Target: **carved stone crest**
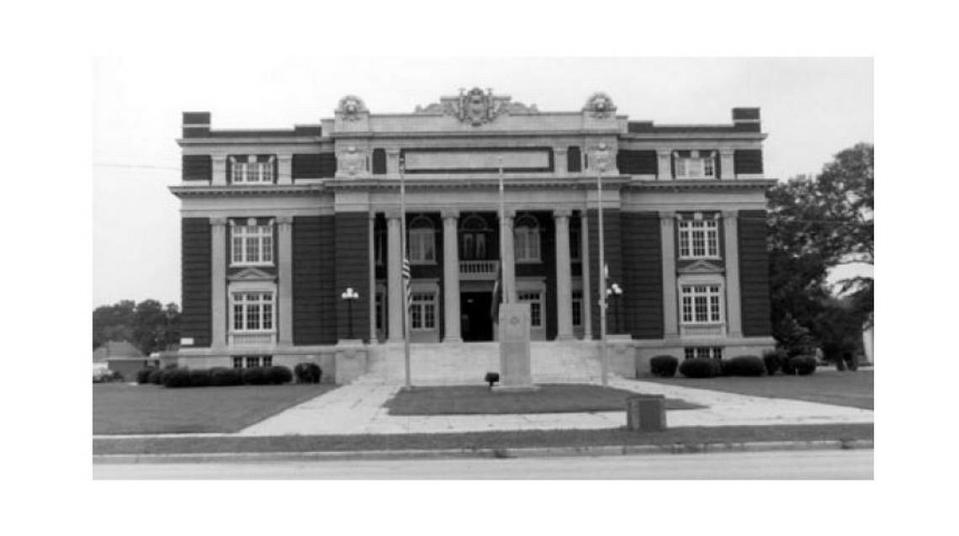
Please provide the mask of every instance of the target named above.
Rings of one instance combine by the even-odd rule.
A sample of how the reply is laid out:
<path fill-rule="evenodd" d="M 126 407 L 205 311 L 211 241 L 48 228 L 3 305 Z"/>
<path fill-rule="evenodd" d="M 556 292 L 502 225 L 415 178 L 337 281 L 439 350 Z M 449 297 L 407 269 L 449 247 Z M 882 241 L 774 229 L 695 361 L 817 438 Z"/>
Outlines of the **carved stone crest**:
<path fill-rule="evenodd" d="M 340 100 L 336 111 L 342 114 L 344 120 L 351 121 L 355 121 L 359 119 L 359 113 L 369 112 L 368 111 L 363 102 L 359 97 L 352 95 L 347 95 Z"/>
<path fill-rule="evenodd" d="M 441 114 L 456 117 L 460 122 L 467 123 L 475 127 L 494 121 L 498 116 L 504 113 L 539 113 L 535 105 L 527 106 L 521 103 L 511 102 L 511 97 L 494 95 L 491 89 L 484 91 L 478 87 L 468 90 L 462 89 L 457 97 L 442 97 L 439 103 L 434 103 L 424 107 L 418 105 L 413 113 L 422 114 Z"/>
<path fill-rule="evenodd" d="M 608 145 L 604 143 L 600 143 L 591 151 L 590 160 L 590 167 L 603 171 L 609 170 L 610 166 L 612 153 Z"/>
<path fill-rule="evenodd" d="M 589 113 L 590 116 L 599 119 L 604 119 L 610 117 L 617 109 L 612 100 L 608 95 L 602 92 L 597 92 L 591 95 L 584 106 L 583 111 Z"/>
<path fill-rule="evenodd" d="M 365 158 L 362 152 L 354 146 L 349 146 L 344 153 L 341 153 L 339 160 L 339 167 L 343 170 L 346 175 L 353 176 L 357 175 L 365 171 Z"/>

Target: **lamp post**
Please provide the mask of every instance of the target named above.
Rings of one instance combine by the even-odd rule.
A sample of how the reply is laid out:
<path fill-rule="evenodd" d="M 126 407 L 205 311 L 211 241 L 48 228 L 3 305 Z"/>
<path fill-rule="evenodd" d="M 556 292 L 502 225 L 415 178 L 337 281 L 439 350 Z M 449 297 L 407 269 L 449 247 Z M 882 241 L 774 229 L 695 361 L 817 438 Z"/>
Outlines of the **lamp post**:
<path fill-rule="evenodd" d="M 359 294 L 351 287 L 349 287 L 341 294 L 341 298 L 346 301 L 348 308 L 348 338 L 353 340 L 353 328 L 352 305 L 355 300 L 359 298 Z"/>

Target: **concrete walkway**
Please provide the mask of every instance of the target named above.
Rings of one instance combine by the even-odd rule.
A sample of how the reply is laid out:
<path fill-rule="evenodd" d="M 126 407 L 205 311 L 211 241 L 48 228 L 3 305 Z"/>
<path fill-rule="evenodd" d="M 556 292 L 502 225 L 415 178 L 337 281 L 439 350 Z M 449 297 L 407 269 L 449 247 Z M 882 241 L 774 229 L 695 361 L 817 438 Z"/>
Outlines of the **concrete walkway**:
<path fill-rule="evenodd" d="M 611 412 L 502 415 L 398 416 L 390 416 L 382 405 L 401 388 L 400 384 L 365 378 L 361 378 L 355 382 L 324 394 L 242 430 L 239 435 L 256 436 L 344 434 L 438 433 L 482 431 L 615 428 L 625 425 L 625 410 Z M 703 409 L 667 411 L 667 426 L 688 426 L 775 425 L 851 423 L 873 423 L 873 411 L 869 410 L 786 399 L 757 397 L 612 377 L 610 386 L 645 394 L 660 394 L 707 407 Z"/>

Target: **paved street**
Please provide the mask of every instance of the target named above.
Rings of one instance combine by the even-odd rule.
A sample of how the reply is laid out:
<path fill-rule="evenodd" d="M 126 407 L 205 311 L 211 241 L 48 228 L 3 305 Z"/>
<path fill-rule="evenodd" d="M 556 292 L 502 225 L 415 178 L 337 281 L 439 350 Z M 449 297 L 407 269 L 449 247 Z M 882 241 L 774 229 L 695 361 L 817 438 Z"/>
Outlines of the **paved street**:
<path fill-rule="evenodd" d="M 96 479 L 431 479 L 780 479 L 873 479 L 873 450 L 826 450 L 819 451 L 695 454 L 685 454 L 552 458 L 402 460 L 376 461 L 334 461 L 169 464 L 94 464 L 93 475 Z"/>

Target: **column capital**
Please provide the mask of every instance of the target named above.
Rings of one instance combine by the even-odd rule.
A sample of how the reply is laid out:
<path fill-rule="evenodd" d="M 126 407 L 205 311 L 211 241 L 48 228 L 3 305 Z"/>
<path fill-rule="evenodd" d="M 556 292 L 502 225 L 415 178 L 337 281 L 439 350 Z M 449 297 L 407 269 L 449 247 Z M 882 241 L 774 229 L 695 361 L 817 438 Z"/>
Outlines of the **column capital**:
<path fill-rule="evenodd" d="M 672 156 L 672 154 L 673 150 L 669 148 L 658 148 L 657 147 L 656 152 L 659 157 L 668 157 Z"/>
<path fill-rule="evenodd" d="M 213 226 L 217 226 L 224 227 L 228 222 L 228 218 L 221 216 L 216 216 L 214 217 L 210 217 L 210 224 Z"/>
<path fill-rule="evenodd" d="M 674 211 L 660 211 L 659 214 L 660 220 L 664 223 L 673 221 L 677 217 L 677 213 Z"/>
<path fill-rule="evenodd" d="M 455 220 L 459 218 L 460 213 L 458 209 L 443 209 L 441 213 L 443 221 L 450 219 Z"/>
<path fill-rule="evenodd" d="M 281 226 L 287 226 L 292 225 L 293 221 L 293 217 L 291 216 L 277 216 L 276 219 L 277 224 Z"/>
<path fill-rule="evenodd" d="M 556 154 L 564 154 L 568 153 L 568 148 L 565 146 L 554 146 L 552 151 Z"/>
<path fill-rule="evenodd" d="M 387 220 L 400 220 L 403 214 L 397 209 L 393 209 L 385 211 L 385 216 Z"/>
<path fill-rule="evenodd" d="M 385 150 L 387 155 L 390 156 L 399 156 L 401 152 L 401 149 L 397 148 L 386 148 Z"/>
<path fill-rule="evenodd" d="M 572 215 L 572 210 L 568 208 L 558 208 L 553 210 L 553 215 L 554 219 L 564 218 L 568 218 Z"/>
<path fill-rule="evenodd" d="M 728 220 L 732 220 L 737 218 L 738 216 L 738 211 L 734 210 L 723 210 L 721 214 L 724 219 Z"/>

